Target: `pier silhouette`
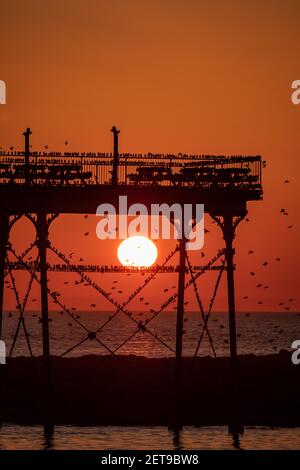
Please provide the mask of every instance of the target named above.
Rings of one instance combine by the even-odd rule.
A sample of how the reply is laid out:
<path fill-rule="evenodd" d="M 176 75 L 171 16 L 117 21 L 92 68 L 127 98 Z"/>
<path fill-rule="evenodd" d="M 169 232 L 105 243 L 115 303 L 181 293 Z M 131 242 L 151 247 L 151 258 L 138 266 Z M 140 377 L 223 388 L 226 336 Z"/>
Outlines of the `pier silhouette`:
<path fill-rule="evenodd" d="M 179 403 L 183 384 L 182 369 L 182 352 L 185 291 L 189 286 L 193 287 L 203 322 L 195 355 L 196 358 L 204 333 L 208 336 L 213 352 L 213 345 L 208 326 L 208 321 L 222 274 L 226 272 L 228 306 L 230 354 L 234 372 L 237 360 L 237 345 L 234 282 L 234 249 L 233 244 L 238 224 L 247 216 L 247 202 L 262 200 L 262 161 L 260 156 L 243 156 L 167 154 L 138 154 L 120 153 L 118 144 L 119 130 L 113 127 L 113 153 L 73 152 L 40 152 L 32 150 L 30 139 L 32 134 L 29 128 L 24 132 L 24 150 L 1 150 L 0 156 L 0 340 L 2 333 L 4 286 L 6 276 L 11 276 L 18 307 L 19 320 L 13 346 L 22 326 L 24 330 L 29 350 L 32 355 L 24 316 L 30 285 L 25 300 L 21 305 L 13 274 L 14 270 L 25 270 L 30 274 L 31 282 L 35 281 L 40 285 L 43 356 L 43 365 L 45 429 L 51 430 L 51 355 L 49 335 L 49 296 L 75 322 L 82 328 L 86 337 L 63 354 L 69 353 L 87 340 L 96 341 L 118 360 L 118 351 L 124 342 L 113 350 L 103 342 L 99 333 L 116 315 L 124 314 L 135 324 L 136 330 L 125 342 L 130 341 L 134 335 L 141 331 L 151 335 L 165 347 L 171 347 L 149 329 L 149 323 L 173 302 L 177 302 L 176 347 L 173 351 L 175 359 L 176 402 Z M 70 257 L 60 251 L 51 241 L 49 234 L 51 223 L 61 214 L 95 214 L 99 203 L 106 202 L 118 207 L 119 195 L 127 196 L 129 204 L 142 203 L 148 208 L 155 203 L 204 204 L 205 211 L 220 227 L 224 241 L 224 248 L 205 264 L 200 266 L 192 266 L 186 250 L 186 239 L 182 239 L 162 264 L 146 268 L 127 268 L 120 266 L 74 264 Z M 105 297 L 115 309 L 110 319 L 92 332 L 56 294 L 48 288 L 47 271 L 76 272 L 81 281 L 93 287 L 99 295 Z M 159 309 L 151 310 L 152 316 L 144 322 L 136 319 L 128 309 L 128 305 L 157 274 L 171 272 L 178 275 L 177 290 L 165 300 Z M 144 273 L 143 281 L 122 304 L 89 277 L 89 272 L 112 273 Z M 21 217 L 27 217 L 34 225 L 37 239 L 19 256 L 10 240 L 10 230 Z M 196 280 L 208 270 L 217 270 L 218 276 L 208 312 L 204 311 Z M 37 259 L 29 262 L 25 258 L 33 247 L 38 247 Z M 58 264 L 48 262 L 48 251 L 55 254 L 59 260 Z M 179 411 L 174 421 L 180 426 L 181 420 Z M 10 253 L 14 261 L 7 259 Z M 174 264 L 168 267 L 170 259 Z"/>

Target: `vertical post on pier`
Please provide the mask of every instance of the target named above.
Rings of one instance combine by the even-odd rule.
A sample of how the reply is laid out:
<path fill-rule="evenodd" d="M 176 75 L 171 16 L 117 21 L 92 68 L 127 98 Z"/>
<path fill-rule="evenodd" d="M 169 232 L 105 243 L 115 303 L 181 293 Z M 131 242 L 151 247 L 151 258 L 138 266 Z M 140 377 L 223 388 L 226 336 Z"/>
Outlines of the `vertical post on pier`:
<path fill-rule="evenodd" d="M 177 384 L 181 382 L 182 352 L 183 327 L 184 307 L 184 293 L 185 277 L 186 255 L 186 240 L 184 236 L 182 236 L 179 246 L 179 263 L 178 286 L 177 311 L 176 336 L 176 367 L 175 371 Z"/>
<path fill-rule="evenodd" d="M 227 288 L 228 306 L 229 324 L 230 346 L 230 353 L 232 361 L 235 362 L 237 355 L 236 325 L 235 297 L 234 286 L 234 268 L 233 259 L 234 253 L 233 242 L 235 235 L 235 230 L 233 222 L 233 218 L 232 214 L 225 214 L 223 218 L 223 234 L 226 246 L 225 257 L 226 261 L 227 277 Z"/>
<path fill-rule="evenodd" d="M 39 247 L 40 271 L 41 301 L 42 317 L 42 324 L 43 346 L 43 355 L 45 363 L 47 363 L 47 369 L 49 366 L 50 353 L 49 340 L 49 332 L 48 309 L 48 293 L 47 270 L 47 263 L 46 256 L 48 245 L 48 234 L 47 213 L 44 211 L 40 211 L 37 216 L 38 243 Z"/>
<path fill-rule="evenodd" d="M 7 249 L 9 238 L 10 225 L 9 222 L 9 215 L 6 213 L 1 213 L 0 216 L 0 340 L 2 340 L 2 335 L 3 313 L 4 291 L 5 265 Z M 3 403 L 3 400 L 4 376 L 5 369 L 3 365 L 0 365 L 0 402 Z M 0 414 L 0 428 L 2 425 L 2 417 Z M 5 354 L 5 347 L 3 351 L 0 352 Z"/>
<path fill-rule="evenodd" d="M 9 238 L 9 229 L 10 231 L 9 222 L 9 215 L 6 213 L 2 213 L 0 216 L 0 341 L 2 338 L 2 333 L 3 313 L 4 291 L 5 264 L 7 250 L 7 246 Z"/>
<path fill-rule="evenodd" d="M 25 132 L 23 134 L 25 138 L 25 153 L 24 151 L 25 157 L 25 183 L 29 184 L 30 178 L 29 168 L 30 160 L 30 136 L 32 133 L 30 128 L 27 128 Z"/>
<path fill-rule="evenodd" d="M 183 413 L 182 406 L 184 401 L 182 395 L 183 390 L 182 387 L 182 353 L 183 331 L 184 305 L 184 295 L 186 256 L 186 240 L 183 233 L 179 243 L 179 261 L 178 284 L 177 311 L 176 334 L 176 345 L 175 368 L 174 401 L 174 405 L 172 409 L 171 425 L 173 430 L 178 431 L 182 429 L 183 417 Z"/>
<path fill-rule="evenodd" d="M 239 448 L 239 435 L 244 433 L 241 416 L 242 408 L 240 388 L 240 381 L 237 357 L 236 321 L 235 301 L 234 282 L 234 267 L 233 258 L 234 254 L 233 241 L 235 237 L 235 229 L 236 225 L 234 222 L 233 216 L 230 212 L 223 215 L 223 235 L 226 246 L 225 256 L 227 273 L 227 288 L 228 304 L 229 326 L 230 344 L 231 368 L 230 373 L 231 375 L 230 380 L 231 386 L 229 407 L 230 411 L 230 423 L 228 427 L 229 433 L 232 434 L 235 447 Z"/>
<path fill-rule="evenodd" d="M 40 280 L 41 298 L 42 333 L 43 347 L 43 368 L 44 390 L 44 426 L 45 434 L 50 435 L 53 431 L 53 426 L 51 422 L 51 405 L 52 399 L 51 394 L 52 390 L 50 350 L 49 339 L 49 329 L 48 306 L 48 291 L 47 268 L 47 249 L 49 245 L 48 236 L 48 231 L 49 225 L 47 219 L 47 211 L 42 210 L 37 213 L 37 220 L 36 224 L 38 241 L 39 255 Z"/>
<path fill-rule="evenodd" d="M 112 185 L 117 185 L 118 183 L 118 162 L 119 158 L 118 143 L 118 135 L 120 132 L 114 125 L 111 130 L 113 134 L 114 141 L 113 156 L 113 161 L 112 180 Z"/>

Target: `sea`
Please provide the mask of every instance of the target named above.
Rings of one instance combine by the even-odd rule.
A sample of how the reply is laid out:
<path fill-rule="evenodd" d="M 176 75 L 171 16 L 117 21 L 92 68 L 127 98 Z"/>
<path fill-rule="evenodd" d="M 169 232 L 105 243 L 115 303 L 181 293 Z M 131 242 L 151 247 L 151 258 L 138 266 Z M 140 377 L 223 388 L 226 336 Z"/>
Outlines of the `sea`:
<path fill-rule="evenodd" d="M 114 318 L 114 312 L 86 312 L 76 311 L 69 314 L 56 311 L 49 313 L 50 350 L 52 355 L 80 356 L 90 354 L 109 354 L 109 351 L 115 351 L 119 354 L 126 355 L 132 354 L 147 357 L 173 357 L 175 349 L 176 327 L 176 311 L 162 312 L 152 320 L 146 323 L 154 314 L 150 312 L 135 312 L 129 317 L 120 311 Z M 262 313 L 240 312 L 236 314 L 238 354 L 247 354 L 266 355 L 278 352 L 282 349 L 290 350 L 294 340 L 300 339 L 300 312 Z M 217 356 L 229 356 L 229 346 L 228 314 L 224 312 L 215 312 L 210 315 L 207 324 L 207 330 L 203 333 L 204 322 L 199 312 L 184 312 L 183 356 L 193 356 L 197 348 L 201 334 L 202 338 L 199 348 L 198 356 L 214 356 L 214 351 Z M 42 351 L 42 329 L 40 313 L 27 311 L 24 315 L 24 322 L 30 346 L 34 355 L 40 355 Z M 6 344 L 7 355 L 10 354 L 19 320 L 19 316 L 16 311 L 5 312 L 3 326 L 3 338 Z M 28 355 L 29 350 L 22 322 L 13 349 L 13 356 Z M 88 332 L 98 330 L 97 336 L 103 344 L 88 338 Z"/>
<path fill-rule="evenodd" d="M 52 437 L 45 438 L 42 426 L 24 426 L 4 423 L 0 431 L 0 450 L 113 450 L 232 450 L 236 449 L 247 450 L 291 450 L 300 449 L 300 428 L 245 427 L 244 432 L 238 440 L 231 435 L 226 426 L 212 426 L 200 427 L 186 426 L 180 431 L 173 431 L 167 427 L 159 426 L 136 427 L 112 426 L 83 427 L 67 426 L 56 426 Z"/>
<path fill-rule="evenodd" d="M 44 437 L 43 427 L 38 425 L 23 426 L 4 422 L 0 430 L 0 449 L 49 449 L 103 450 L 110 449 L 174 450 L 195 449 L 199 450 L 214 449 L 300 449 L 300 428 L 246 427 L 239 439 L 233 438 L 226 426 L 206 426 L 202 427 L 186 426 L 180 431 L 175 432 L 163 426 L 143 426 L 139 427 L 117 426 L 55 426 L 55 432 L 50 439 Z M 133 354 L 146 357 L 174 357 L 176 330 L 176 311 L 163 312 L 147 323 L 154 313 L 148 312 L 135 312 L 129 317 L 120 312 L 115 317 L 113 312 L 92 312 L 76 311 L 69 314 L 55 311 L 49 313 L 50 346 L 52 355 L 79 356 L 90 354 L 109 354 L 109 350 L 124 355 Z M 249 354 L 262 355 L 275 354 L 282 350 L 292 350 L 292 342 L 300 338 L 300 312 L 294 312 L 239 312 L 236 316 L 239 354 Z M 203 335 L 198 352 L 198 356 L 229 356 L 228 315 L 224 312 L 213 312 L 209 317 L 207 325 L 209 331 L 202 335 L 204 322 L 200 312 L 186 312 L 184 318 L 183 355 L 188 356 L 194 355 L 199 344 L 199 340 Z M 3 337 L 6 344 L 7 355 L 20 356 L 29 355 L 29 350 L 22 322 L 20 324 L 19 333 L 15 341 L 15 334 L 19 321 L 19 316 L 15 310 L 4 314 Z M 24 322 L 33 355 L 40 355 L 42 351 L 41 331 L 42 327 L 39 312 L 29 311 L 24 314 Z M 97 330 L 102 344 L 88 338 L 88 332 Z"/>

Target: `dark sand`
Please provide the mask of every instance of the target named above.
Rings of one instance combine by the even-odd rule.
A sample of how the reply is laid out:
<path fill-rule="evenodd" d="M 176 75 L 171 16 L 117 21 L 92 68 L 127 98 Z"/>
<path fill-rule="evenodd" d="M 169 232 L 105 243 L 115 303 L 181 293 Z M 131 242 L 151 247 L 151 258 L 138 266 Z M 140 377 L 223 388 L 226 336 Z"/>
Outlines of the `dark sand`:
<path fill-rule="evenodd" d="M 181 394 L 176 398 L 174 383 L 174 359 L 150 359 L 134 356 L 121 357 L 124 363 L 111 356 L 85 356 L 77 358 L 52 358 L 53 391 L 47 405 L 49 413 L 55 424 L 99 425 L 169 425 L 176 421 L 176 413 L 185 425 L 220 425 L 238 421 L 245 425 L 260 425 L 300 426 L 300 411 L 298 393 L 300 393 L 300 365 L 296 366 L 291 363 L 291 353 L 282 350 L 279 354 L 259 357 L 254 355 L 240 356 L 238 361 L 236 387 L 229 358 L 197 358 L 188 381 L 184 379 Z M 3 421 L 26 423 L 41 423 L 43 418 L 43 388 L 41 380 L 41 358 L 36 358 L 33 365 L 31 358 L 14 358 L 5 366 L 1 366 L 1 395 L 0 412 Z M 192 360 L 186 357 L 183 361 L 183 376 L 185 377 Z"/>

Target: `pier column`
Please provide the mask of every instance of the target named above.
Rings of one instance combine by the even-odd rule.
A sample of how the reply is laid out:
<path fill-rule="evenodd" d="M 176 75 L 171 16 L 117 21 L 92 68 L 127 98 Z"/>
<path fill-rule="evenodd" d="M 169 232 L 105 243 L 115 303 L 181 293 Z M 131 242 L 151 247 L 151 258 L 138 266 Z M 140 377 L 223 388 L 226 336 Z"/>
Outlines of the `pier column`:
<path fill-rule="evenodd" d="M 176 377 L 176 381 L 179 382 L 181 381 L 182 344 L 183 334 L 183 327 L 184 305 L 184 293 L 185 277 L 186 255 L 186 240 L 183 236 L 180 241 L 179 256 L 179 263 L 178 286 L 177 311 L 176 336 L 176 371 L 175 369 Z"/>
<path fill-rule="evenodd" d="M 41 305 L 43 351 L 43 366 L 44 394 L 43 401 L 44 425 L 45 434 L 51 434 L 53 431 L 53 426 L 51 422 L 52 385 L 51 374 L 50 344 L 49 343 L 49 329 L 48 306 L 48 291 L 47 268 L 47 249 L 49 245 L 48 234 L 49 224 L 47 220 L 47 212 L 43 210 L 37 213 L 37 218 L 36 225 L 38 242 L 39 256 L 40 279 Z"/>
<path fill-rule="evenodd" d="M 234 255 L 233 242 L 235 235 L 235 229 L 233 221 L 233 216 L 230 214 L 226 214 L 223 218 L 224 221 L 223 226 L 223 234 L 226 246 L 226 250 L 225 254 L 227 273 L 227 289 L 228 305 L 229 325 L 230 345 L 230 349 L 231 359 L 235 362 L 237 355 L 236 325 L 235 297 L 234 286 L 234 270 L 233 257 Z"/>
<path fill-rule="evenodd" d="M 0 341 L 2 338 L 2 333 L 3 313 L 4 291 L 4 286 L 5 264 L 7 250 L 7 246 L 9 238 L 9 233 L 10 229 L 9 222 L 9 215 L 6 213 L 2 213 L 0 216 Z"/>
<path fill-rule="evenodd" d="M 239 448 L 239 436 L 244 432 L 243 423 L 243 408 L 240 378 L 239 364 L 237 360 L 236 318 L 234 283 L 234 265 L 233 260 L 234 254 L 233 241 L 235 237 L 235 229 L 239 222 L 244 218 L 245 214 L 234 217 L 232 213 L 228 212 L 223 215 L 223 223 L 217 220 L 222 229 L 225 246 L 225 255 L 227 274 L 227 286 L 228 308 L 229 324 L 230 346 L 231 366 L 229 370 L 229 380 L 230 388 L 228 408 L 229 415 L 229 424 L 228 429 L 233 438 L 234 447 Z"/>
<path fill-rule="evenodd" d="M 41 301 L 42 327 L 43 349 L 44 364 L 48 370 L 50 363 L 49 331 L 48 306 L 48 296 L 47 265 L 47 260 L 46 258 L 48 245 L 48 232 L 47 215 L 45 211 L 42 211 L 37 214 L 37 232 L 39 253 L 40 275 Z"/>
<path fill-rule="evenodd" d="M 183 236 L 179 243 L 179 261 L 178 284 L 177 311 L 176 334 L 176 345 L 175 368 L 174 372 L 175 374 L 173 402 L 170 418 L 170 427 L 173 431 L 178 432 L 183 428 L 183 406 L 184 402 L 183 398 L 182 363 L 182 353 L 183 331 L 184 305 L 184 295 L 186 255 L 186 240 Z"/>
<path fill-rule="evenodd" d="M 10 227 L 9 222 L 9 215 L 6 213 L 2 213 L 0 216 L 0 340 L 2 340 L 2 333 L 3 313 L 4 291 L 5 262 L 6 261 L 7 245 L 8 244 Z M 4 376 L 6 366 L 0 364 L 0 400 L 3 404 L 4 397 L 3 393 L 5 377 Z M 0 427 L 2 427 L 2 417 L 0 414 Z"/>
<path fill-rule="evenodd" d="M 114 125 L 111 130 L 111 131 L 113 134 L 114 142 L 113 157 L 113 161 L 112 180 L 112 185 L 117 185 L 118 183 L 118 161 L 119 157 L 118 144 L 118 135 L 120 132 Z"/>

